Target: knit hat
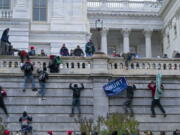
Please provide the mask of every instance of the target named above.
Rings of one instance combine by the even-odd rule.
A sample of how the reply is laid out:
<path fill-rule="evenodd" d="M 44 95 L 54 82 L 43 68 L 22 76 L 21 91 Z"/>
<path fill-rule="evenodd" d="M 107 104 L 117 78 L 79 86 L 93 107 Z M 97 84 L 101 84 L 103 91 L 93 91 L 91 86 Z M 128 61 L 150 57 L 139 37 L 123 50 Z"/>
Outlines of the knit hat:
<path fill-rule="evenodd" d="M 6 135 L 10 135 L 10 131 L 9 130 L 5 130 L 4 133 Z"/>
<path fill-rule="evenodd" d="M 47 132 L 49 135 L 52 135 L 53 133 L 51 130 Z"/>
<path fill-rule="evenodd" d="M 51 60 L 55 58 L 55 55 L 51 55 L 50 54 L 49 59 L 51 59 Z"/>
<path fill-rule="evenodd" d="M 30 47 L 31 50 L 36 48 L 33 46 Z"/>
<path fill-rule="evenodd" d="M 66 133 L 68 134 L 66 135 L 72 135 L 72 131 L 70 130 L 69 129 Z"/>

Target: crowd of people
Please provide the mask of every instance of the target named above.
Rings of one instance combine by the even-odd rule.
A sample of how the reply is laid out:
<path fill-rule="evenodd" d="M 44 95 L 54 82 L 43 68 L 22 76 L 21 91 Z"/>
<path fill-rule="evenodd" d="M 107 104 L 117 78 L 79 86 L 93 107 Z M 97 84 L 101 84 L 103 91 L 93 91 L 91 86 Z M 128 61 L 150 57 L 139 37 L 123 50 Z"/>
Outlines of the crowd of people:
<path fill-rule="evenodd" d="M 55 73 L 59 72 L 59 66 L 62 62 L 61 58 L 59 56 L 51 55 L 49 58 L 49 65 L 46 65 L 46 63 L 43 63 L 43 66 L 37 70 L 38 79 L 39 83 L 39 89 L 37 89 L 37 85 L 35 82 L 35 77 L 33 74 L 34 69 L 34 65 L 31 62 L 30 57 L 36 55 L 35 47 L 31 45 L 29 53 L 24 50 L 18 51 L 18 55 L 20 56 L 21 62 L 21 69 L 23 73 L 24 71 L 24 83 L 22 91 L 26 93 L 27 87 L 27 83 L 30 81 L 32 85 L 32 91 L 36 92 L 36 95 L 41 97 L 42 100 L 46 100 L 46 85 L 49 78 L 49 76 L 47 72 L 47 68 L 49 68 L 50 72 L 51 73 Z M 163 107 L 160 102 L 160 98 L 162 93 L 163 93 L 164 87 L 162 83 L 156 83 L 152 81 L 148 84 L 147 88 L 151 90 L 152 94 L 151 113 L 152 111 L 151 117 L 156 117 L 156 114 L 154 109 L 157 105 L 158 106 L 162 112 L 164 117 L 166 117 L 167 116 L 165 111 Z M 77 46 L 74 50 L 69 50 L 64 43 L 62 46 L 59 52 L 60 56 L 76 56 L 80 57 L 83 56 L 92 57 L 96 50 L 92 40 L 90 40 L 86 43 L 85 48 L 85 53 L 84 53 L 82 48 L 78 45 Z M 81 91 L 85 89 L 83 83 L 77 84 L 79 83 L 73 83 L 75 84 L 70 83 L 69 85 L 69 89 L 71 89 L 73 94 L 72 99 L 72 106 L 70 114 L 70 117 L 73 117 L 75 113 L 75 109 L 76 107 L 78 111 L 78 115 L 80 118 L 81 112 L 80 103 Z M 130 83 L 129 84 L 127 88 L 127 99 L 124 103 L 123 106 L 125 113 L 130 113 L 130 116 L 134 117 L 134 112 L 132 108 L 132 105 L 134 97 L 134 93 L 137 88 L 136 84 Z M 21 124 L 21 132 L 32 132 L 33 127 L 32 126 L 32 121 L 33 121 L 32 117 L 28 115 L 28 114 L 25 110 L 22 115 L 19 119 L 19 123 Z M 8 111 L 4 103 L 4 99 L 7 95 L 6 91 L 0 85 L 0 106 L 8 117 L 9 116 Z M 127 53 L 122 55 L 122 56 L 125 60 L 125 64 L 127 68 L 129 63 L 133 58 L 137 58 L 137 55 L 132 53 Z M 5 31 L 1 40 L 2 42 L 6 42 L 9 44 L 11 44 L 8 39 L 8 35 L 9 29 L 5 30 Z M 120 55 L 115 52 L 113 52 L 112 56 L 115 57 L 121 57 Z M 42 48 L 40 56 L 47 56 Z M 146 134 L 144 135 L 152 135 L 152 132 L 148 131 L 144 133 Z M 47 134 L 52 135 L 53 135 L 53 131 L 47 131 Z M 179 58 L 180 54 L 176 53 L 177 54 L 173 57 Z M 72 134 L 72 130 L 66 133 L 70 135 Z M 7 48 L 2 48 L 6 46 L 2 46 L 0 47 L 7 51 Z M 112 135 L 117 135 L 117 132 L 113 132 Z M 174 134 L 175 135 L 179 134 L 177 130 Z M 161 131 L 161 135 L 165 135 L 165 133 Z M 158 89 L 158 93 L 157 95 L 155 91 Z M 167 58 L 167 55 L 165 55 L 164 58 Z M 87 135 L 84 132 L 83 135 Z M 17 131 L 17 135 L 20 133 L 18 132 Z M 2 54 L 3 56 L 3 52 L 1 52 Z"/>

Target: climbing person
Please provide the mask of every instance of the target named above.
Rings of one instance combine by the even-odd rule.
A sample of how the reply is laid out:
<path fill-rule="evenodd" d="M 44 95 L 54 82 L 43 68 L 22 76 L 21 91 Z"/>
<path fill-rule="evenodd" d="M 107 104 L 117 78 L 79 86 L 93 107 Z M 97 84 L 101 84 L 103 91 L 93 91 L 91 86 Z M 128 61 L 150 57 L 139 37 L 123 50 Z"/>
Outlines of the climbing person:
<path fill-rule="evenodd" d="M 151 90 L 152 94 L 152 99 L 151 110 L 152 114 L 151 117 L 156 117 L 156 114 L 154 109 L 157 105 L 159 107 L 162 112 L 164 116 L 165 117 L 166 117 L 166 113 L 163 107 L 160 102 L 160 97 L 163 92 L 164 88 L 163 84 L 161 82 L 161 76 L 159 73 L 156 77 L 156 85 L 154 81 L 152 81 L 148 84 L 148 88 Z"/>
<path fill-rule="evenodd" d="M 126 94 L 127 99 L 124 103 L 124 107 L 125 113 L 129 113 L 130 110 L 130 116 L 133 116 L 134 114 L 132 107 L 132 104 L 134 96 L 134 92 L 136 89 L 136 85 L 132 83 L 129 83 L 127 89 L 126 88 L 127 94 L 127 96 Z"/>
<path fill-rule="evenodd" d="M 6 105 L 4 103 L 4 97 L 8 95 L 6 93 L 3 89 L 1 85 L 0 87 L 0 106 L 3 110 L 7 116 L 9 116 L 8 112 L 6 108 Z"/>
<path fill-rule="evenodd" d="M 32 71 L 33 73 L 33 64 L 29 61 L 31 60 L 26 60 L 26 61 L 21 68 L 22 71 L 24 71 L 24 85 L 23 92 L 25 92 L 27 88 L 27 84 L 29 80 L 31 81 L 32 85 L 32 89 L 33 91 L 37 91 L 36 87 L 35 86 L 35 82 L 34 77 Z"/>
<path fill-rule="evenodd" d="M 32 116 L 31 118 L 25 110 L 23 113 L 23 114 L 19 119 L 19 123 L 21 124 L 21 128 L 22 132 L 32 132 L 32 125 L 31 127 L 32 120 Z"/>
<path fill-rule="evenodd" d="M 41 70 L 42 69 L 38 69 L 38 72 L 37 70 L 39 77 L 38 78 L 40 86 L 40 89 L 38 91 L 38 95 L 40 95 L 42 100 L 43 100 L 47 99 L 45 98 L 46 88 L 46 83 L 48 79 L 48 72 L 47 74 L 46 70 L 47 72 L 46 63 L 43 63 L 43 69 Z"/>
<path fill-rule="evenodd" d="M 82 89 L 83 91 L 84 87 L 83 83 L 81 83 L 81 87 L 78 87 L 78 84 L 74 84 L 73 87 L 71 82 L 69 86 L 69 87 L 73 92 L 73 96 L 72 109 L 70 117 L 71 116 L 75 115 L 74 114 L 74 110 L 76 106 L 79 112 L 79 117 L 81 113 L 80 104 L 80 94 Z"/>

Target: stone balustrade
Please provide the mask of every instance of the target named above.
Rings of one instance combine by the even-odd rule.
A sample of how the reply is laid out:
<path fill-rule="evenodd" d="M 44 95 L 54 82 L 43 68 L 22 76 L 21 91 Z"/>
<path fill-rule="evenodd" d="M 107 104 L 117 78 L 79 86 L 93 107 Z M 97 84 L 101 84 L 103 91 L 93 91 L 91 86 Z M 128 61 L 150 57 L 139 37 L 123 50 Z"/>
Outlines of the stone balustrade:
<path fill-rule="evenodd" d="M 126 10 L 127 8 L 128 12 L 130 10 L 144 10 L 142 11 L 146 10 L 146 11 L 150 10 L 154 12 L 158 12 L 160 9 L 162 5 L 162 3 L 161 2 L 147 1 L 140 1 L 136 0 L 132 1 L 122 0 L 121 1 L 115 0 L 88 0 L 88 6 L 89 10 L 94 9 L 103 9 L 103 8 L 107 10 Z"/>
<path fill-rule="evenodd" d="M 7 19 L 12 18 L 12 10 L 6 9 L 1 9 L 0 12 L 0 18 Z"/>
<path fill-rule="evenodd" d="M 180 75 L 180 59 L 159 59 L 155 58 L 149 59 L 145 58 L 139 59 L 135 59 L 128 63 L 128 70 L 125 64 L 125 62 L 123 58 L 111 58 L 101 54 L 99 54 L 92 57 L 85 58 L 83 57 L 62 57 L 63 62 L 60 66 L 60 70 L 59 75 L 101 75 L 103 74 L 116 76 L 125 75 L 154 75 L 158 73 L 159 72 L 163 74 L 164 75 Z M 0 72 L 1 74 L 5 73 L 6 74 L 10 73 L 14 74 L 23 72 L 20 69 L 20 61 L 18 57 L 12 56 L 1 56 L 0 59 Z M 47 57 L 32 57 L 32 62 L 34 65 L 35 69 L 35 73 L 38 68 L 42 68 L 43 63 L 47 63 L 45 64 L 48 65 L 49 61 Z"/>

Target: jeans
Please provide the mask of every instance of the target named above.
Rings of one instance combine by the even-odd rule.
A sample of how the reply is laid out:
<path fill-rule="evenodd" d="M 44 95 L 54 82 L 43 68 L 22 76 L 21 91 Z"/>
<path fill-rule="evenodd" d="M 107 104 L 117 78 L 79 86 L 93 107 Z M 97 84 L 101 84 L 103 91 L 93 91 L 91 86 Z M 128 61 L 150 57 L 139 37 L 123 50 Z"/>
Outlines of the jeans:
<path fill-rule="evenodd" d="M 86 56 L 89 57 L 93 56 L 93 54 L 91 53 L 86 53 Z"/>
<path fill-rule="evenodd" d="M 156 115 L 155 110 L 154 111 L 155 106 L 158 106 L 163 113 L 164 115 L 165 113 L 165 111 L 162 106 L 159 99 L 153 99 L 151 106 L 151 109 L 152 115 Z"/>
<path fill-rule="evenodd" d="M 43 98 L 45 96 L 46 90 L 46 83 L 44 82 L 40 82 L 40 88 L 39 93 Z"/>
<path fill-rule="evenodd" d="M 124 102 L 124 107 L 125 113 L 128 113 L 128 109 L 129 109 L 132 116 L 134 113 L 132 107 L 132 99 L 128 99 L 128 100 Z"/>
<path fill-rule="evenodd" d="M 21 128 L 22 131 L 27 131 L 28 132 L 32 131 L 32 126 L 27 126 L 29 125 L 25 126 L 22 125 Z"/>
<path fill-rule="evenodd" d="M 35 83 L 33 75 L 25 75 L 24 78 L 24 89 L 28 88 L 27 87 L 28 80 L 30 80 L 32 84 L 32 89 L 36 88 L 35 87 Z"/>
<path fill-rule="evenodd" d="M 0 101 L 0 109 L 1 107 L 7 116 L 8 114 L 8 112 L 5 105 L 3 100 L 1 96 Z"/>
<path fill-rule="evenodd" d="M 78 98 L 73 98 L 72 107 L 72 114 L 74 114 L 74 110 L 76 106 L 80 115 L 81 114 L 80 103 L 80 99 Z"/>

